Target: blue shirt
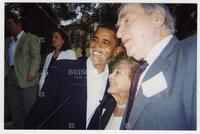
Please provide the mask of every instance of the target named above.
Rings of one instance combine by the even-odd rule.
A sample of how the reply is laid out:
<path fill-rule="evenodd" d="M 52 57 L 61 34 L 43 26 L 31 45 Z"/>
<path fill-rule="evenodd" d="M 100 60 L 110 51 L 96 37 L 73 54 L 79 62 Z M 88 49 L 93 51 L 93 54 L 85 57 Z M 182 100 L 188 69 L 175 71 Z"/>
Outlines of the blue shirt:
<path fill-rule="evenodd" d="M 14 57 L 17 46 L 18 43 L 21 37 L 24 32 L 25 31 L 21 31 L 17 36 L 16 38 L 18 39 L 16 40 L 15 41 L 13 36 L 10 37 L 10 40 L 8 54 L 8 62 L 10 66 L 13 65 L 14 65 Z"/>

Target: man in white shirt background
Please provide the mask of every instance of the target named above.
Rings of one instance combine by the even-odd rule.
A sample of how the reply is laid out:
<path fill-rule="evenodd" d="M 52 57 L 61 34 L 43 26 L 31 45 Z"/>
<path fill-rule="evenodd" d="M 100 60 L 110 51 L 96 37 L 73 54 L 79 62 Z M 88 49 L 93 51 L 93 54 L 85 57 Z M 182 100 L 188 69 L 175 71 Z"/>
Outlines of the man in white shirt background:
<path fill-rule="evenodd" d="M 38 76 L 41 58 L 40 53 L 40 45 L 38 37 L 29 33 L 24 32 L 21 25 L 20 19 L 17 18 L 17 16 L 11 14 L 11 15 L 6 16 L 6 27 L 11 36 L 6 39 L 5 44 L 5 77 L 6 75 L 5 92 L 6 96 L 8 96 L 8 100 L 5 101 L 8 102 L 10 108 L 11 118 L 13 124 L 12 128 L 24 128 L 24 124 L 26 116 L 30 110 L 34 103 L 36 99 L 37 88 L 38 82 Z"/>

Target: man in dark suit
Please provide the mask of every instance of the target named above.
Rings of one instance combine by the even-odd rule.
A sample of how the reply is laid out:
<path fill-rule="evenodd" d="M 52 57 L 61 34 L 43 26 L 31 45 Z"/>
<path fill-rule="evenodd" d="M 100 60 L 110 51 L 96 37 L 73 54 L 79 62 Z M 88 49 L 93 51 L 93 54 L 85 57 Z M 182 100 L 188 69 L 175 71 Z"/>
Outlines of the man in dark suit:
<path fill-rule="evenodd" d="M 10 16 L 6 16 L 6 26 L 11 36 L 6 39 L 5 44 L 5 64 L 6 88 L 5 93 L 8 97 L 8 103 L 10 107 L 11 115 L 13 126 L 13 128 L 23 128 L 24 126 L 25 117 L 30 110 L 34 103 L 36 99 L 36 98 L 38 79 L 39 70 L 41 58 L 40 53 L 40 45 L 38 37 L 29 33 L 24 32 L 22 28 L 20 20 L 14 15 L 8 15 Z"/>
<path fill-rule="evenodd" d="M 117 25 L 118 27 L 117 35 L 122 41 L 127 51 L 128 56 L 132 56 L 139 61 L 146 61 L 148 65 L 144 71 L 140 75 L 136 86 L 131 88 L 131 91 L 135 91 L 135 95 L 133 94 L 129 96 L 129 102 L 124 115 L 121 126 L 121 129 L 152 130 L 192 130 L 196 129 L 196 55 L 197 52 L 196 47 L 196 36 L 185 39 L 180 41 L 173 35 L 175 31 L 174 24 L 174 20 L 169 11 L 167 6 L 162 4 L 126 4 L 122 5 L 119 12 Z M 132 96 L 136 98 L 132 100 Z"/>
<path fill-rule="evenodd" d="M 35 128 L 42 129 L 40 128 L 55 129 L 85 129 L 89 123 L 94 113 L 96 108 L 100 103 L 104 96 L 107 83 L 108 73 L 109 75 L 107 62 L 118 50 L 119 41 L 116 37 L 116 33 L 115 28 L 109 27 L 111 26 L 101 26 L 96 30 L 90 43 L 90 57 L 86 60 L 76 60 L 78 61 L 70 60 L 60 60 L 55 64 L 56 68 L 47 77 L 45 81 L 44 85 L 42 89 L 43 97 L 38 98 L 27 120 L 27 128 Z"/>

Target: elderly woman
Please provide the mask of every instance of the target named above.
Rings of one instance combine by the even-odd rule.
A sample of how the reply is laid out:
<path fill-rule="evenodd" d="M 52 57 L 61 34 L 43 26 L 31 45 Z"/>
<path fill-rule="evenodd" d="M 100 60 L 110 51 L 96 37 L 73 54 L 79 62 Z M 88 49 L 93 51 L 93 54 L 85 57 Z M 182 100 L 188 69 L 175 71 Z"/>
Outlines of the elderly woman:
<path fill-rule="evenodd" d="M 123 115 L 125 107 L 128 101 L 129 94 L 131 83 L 131 81 L 137 69 L 139 64 L 134 60 L 132 59 L 128 59 L 126 60 L 119 60 L 119 61 L 115 63 L 113 71 L 109 76 L 109 81 L 110 85 L 109 85 L 107 97 L 103 97 L 106 99 L 104 99 L 96 110 L 94 114 L 88 127 L 88 129 L 114 129 L 119 130 Z"/>
<path fill-rule="evenodd" d="M 39 96 L 41 96 L 40 90 L 41 90 L 43 85 L 45 81 L 45 79 L 47 75 L 54 66 L 54 64 L 56 61 L 57 60 L 65 59 L 69 59 L 73 60 L 76 59 L 75 51 L 71 50 L 71 46 L 69 42 L 69 40 L 67 36 L 63 30 L 59 28 L 57 28 L 53 30 L 52 35 L 52 42 L 53 48 L 54 48 L 52 52 L 47 55 L 44 66 L 43 68 L 41 77 L 39 83 Z"/>

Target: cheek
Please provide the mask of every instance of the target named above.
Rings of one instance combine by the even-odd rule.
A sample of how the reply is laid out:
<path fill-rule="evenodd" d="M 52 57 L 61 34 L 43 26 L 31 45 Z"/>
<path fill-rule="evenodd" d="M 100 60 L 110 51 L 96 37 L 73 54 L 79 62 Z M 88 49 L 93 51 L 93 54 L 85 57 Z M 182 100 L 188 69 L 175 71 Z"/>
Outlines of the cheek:
<path fill-rule="evenodd" d="M 148 23 L 146 24 L 144 24 L 143 27 L 139 28 L 141 29 L 139 34 L 137 34 L 141 37 L 139 38 L 144 40 L 142 41 L 149 42 L 147 41 L 153 37 L 151 36 L 155 34 L 151 33 L 153 32 L 153 27 Z"/>
<path fill-rule="evenodd" d="M 53 42 L 54 46 L 56 46 L 60 44 L 58 40 L 54 40 Z"/>
<path fill-rule="evenodd" d="M 111 57 L 113 52 L 112 48 L 105 48 L 104 51 L 104 55 L 108 58 L 110 58 Z"/>
<path fill-rule="evenodd" d="M 63 44 L 65 42 L 61 39 L 58 40 L 60 44 Z"/>
<path fill-rule="evenodd" d="M 11 25 L 10 30 L 12 32 L 16 31 L 16 29 L 13 25 L 12 27 Z"/>
<path fill-rule="evenodd" d="M 120 89 L 124 91 L 129 91 L 130 90 L 131 82 L 129 79 L 123 79 L 121 80 Z"/>
<path fill-rule="evenodd" d="M 108 90 L 108 93 L 113 94 L 115 94 L 119 92 L 118 87 L 114 86 L 110 86 Z"/>
<path fill-rule="evenodd" d="M 148 22 L 147 24 L 140 21 L 136 22 L 127 30 L 131 30 L 130 31 L 133 36 L 134 37 L 138 37 L 135 39 L 139 38 L 140 39 L 145 38 L 145 36 L 149 31 L 151 29 L 149 25 L 148 26 Z"/>
<path fill-rule="evenodd" d="M 104 45 L 103 44 L 99 42 L 100 43 L 91 41 L 90 44 L 90 48 L 103 49 L 104 49 Z"/>
<path fill-rule="evenodd" d="M 95 46 L 95 45 L 91 40 L 90 44 L 90 48 L 94 48 Z"/>
<path fill-rule="evenodd" d="M 131 36 L 132 34 L 132 40 L 131 40 L 133 45 L 131 46 L 135 49 L 137 49 L 134 51 L 138 52 L 142 52 L 143 46 L 144 48 L 147 43 L 147 37 L 146 39 L 147 35 L 146 36 L 147 33 L 143 30 L 138 31 L 140 32 L 132 32 Z"/>

